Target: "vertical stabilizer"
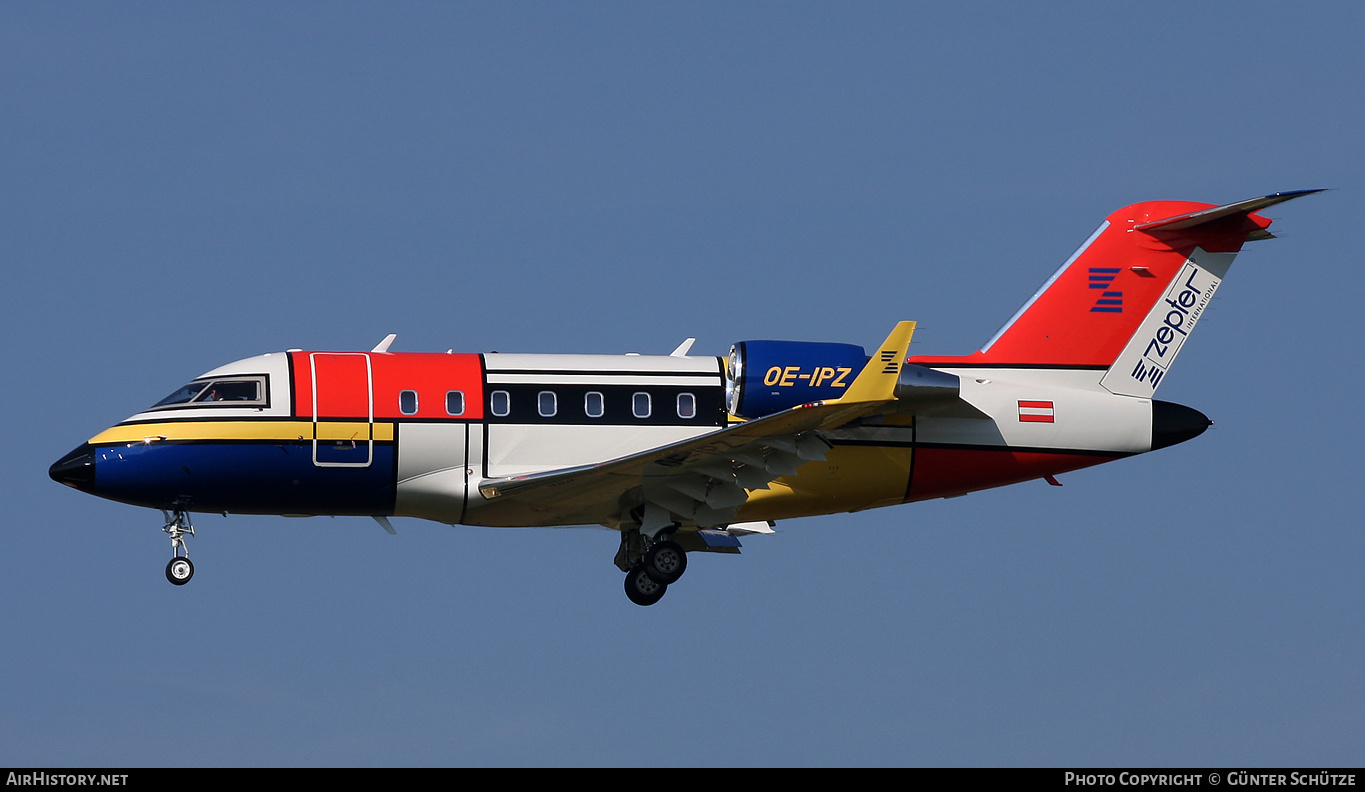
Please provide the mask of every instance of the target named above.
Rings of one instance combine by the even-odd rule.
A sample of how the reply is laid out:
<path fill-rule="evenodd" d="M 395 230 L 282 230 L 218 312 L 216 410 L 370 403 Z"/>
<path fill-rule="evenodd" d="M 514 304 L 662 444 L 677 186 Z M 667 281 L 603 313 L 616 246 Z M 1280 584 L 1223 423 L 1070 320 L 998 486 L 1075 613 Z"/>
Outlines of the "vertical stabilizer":
<path fill-rule="evenodd" d="M 1165 291 L 1148 311 L 1135 332 L 1101 380 L 1101 385 L 1114 394 L 1150 398 L 1164 377 L 1193 328 L 1208 306 L 1236 254 L 1228 252 L 1216 253 L 1196 247 L 1181 266 Z"/>
<path fill-rule="evenodd" d="M 913 358 L 919 364 L 1041 368 L 1087 368 L 1102 371 L 1103 386 L 1115 393 L 1150 398 L 1214 294 L 1244 242 L 1267 238 L 1270 220 L 1255 214 L 1257 210 L 1317 191 L 1281 193 L 1222 206 L 1189 202 L 1155 201 L 1136 204 L 1115 211 L 988 343 L 972 355 L 950 358 Z"/>

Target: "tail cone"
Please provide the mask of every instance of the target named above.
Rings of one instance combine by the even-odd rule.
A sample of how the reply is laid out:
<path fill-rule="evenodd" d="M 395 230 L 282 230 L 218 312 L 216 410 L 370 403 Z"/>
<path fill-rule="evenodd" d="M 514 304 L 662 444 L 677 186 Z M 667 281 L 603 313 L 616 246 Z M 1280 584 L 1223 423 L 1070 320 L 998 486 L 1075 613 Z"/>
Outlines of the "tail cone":
<path fill-rule="evenodd" d="M 1178 404 L 1157 400 L 1152 401 L 1152 432 L 1151 449 L 1155 450 L 1177 444 L 1193 438 L 1203 433 L 1213 423 L 1204 414 L 1194 409 Z"/>

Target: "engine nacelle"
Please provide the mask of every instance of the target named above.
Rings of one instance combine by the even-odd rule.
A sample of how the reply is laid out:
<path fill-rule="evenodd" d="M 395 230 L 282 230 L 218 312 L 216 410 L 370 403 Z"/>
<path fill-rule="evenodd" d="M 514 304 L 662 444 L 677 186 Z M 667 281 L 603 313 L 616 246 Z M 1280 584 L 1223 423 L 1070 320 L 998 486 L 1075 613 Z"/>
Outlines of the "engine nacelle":
<path fill-rule="evenodd" d="M 805 403 L 842 397 L 869 359 L 863 347 L 851 344 L 758 340 L 738 342 L 730 348 L 726 377 L 727 408 L 731 414 L 744 418 L 757 418 Z"/>

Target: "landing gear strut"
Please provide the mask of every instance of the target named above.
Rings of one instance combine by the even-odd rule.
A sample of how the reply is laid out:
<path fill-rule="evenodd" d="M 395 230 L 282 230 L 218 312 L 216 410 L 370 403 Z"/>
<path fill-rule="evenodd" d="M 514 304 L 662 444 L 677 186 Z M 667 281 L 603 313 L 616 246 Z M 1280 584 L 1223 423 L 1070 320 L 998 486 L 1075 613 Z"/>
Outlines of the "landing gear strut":
<path fill-rule="evenodd" d="M 166 567 L 165 573 L 168 581 L 177 586 L 186 584 L 193 576 L 194 568 L 188 557 L 188 550 L 184 537 L 194 535 L 194 530 L 187 513 L 177 508 L 173 513 L 162 509 L 166 522 L 162 530 L 171 536 L 173 557 Z"/>
<path fill-rule="evenodd" d="M 658 602 L 666 592 L 669 585 L 677 581 L 685 571 L 687 563 L 686 554 L 681 546 L 665 538 L 663 533 L 653 538 L 645 537 L 637 527 L 622 530 L 621 547 L 615 559 L 617 566 L 626 571 L 625 591 L 628 598 L 637 605 L 647 606 Z"/>

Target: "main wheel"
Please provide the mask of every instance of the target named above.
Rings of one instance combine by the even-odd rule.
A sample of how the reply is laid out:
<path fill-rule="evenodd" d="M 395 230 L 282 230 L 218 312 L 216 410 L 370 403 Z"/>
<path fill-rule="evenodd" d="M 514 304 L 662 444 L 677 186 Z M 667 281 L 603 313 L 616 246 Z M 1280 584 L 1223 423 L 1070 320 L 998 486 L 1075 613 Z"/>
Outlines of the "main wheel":
<path fill-rule="evenodd" d="M 641 564 L 633 568 L 627 573 L 625 583 L 625 592 L 630 601 L 638 605 L 647 606 L 654 604 L 660 600 L 666 592 L 667 585 L 655 581 L 646 573 L 645 566 Z"/>
<path fill-rule="evenodd" d="M 684 573 L 687 565 L 686 554 L 682 547 L 671 541 L 663 541 L 652 546 L 645 556 L 643 563 L 646 574 L 656 582 L 665 585 L 671 584 L 677 581 Z"/>
<path fill-rule="evenodd" d="M 194 571 L 193 565 L 187 557 L 175 557 L 167 565 L 165 572 L 168 581 L 175 585 L 184 585 L 192 578 Z"/>

